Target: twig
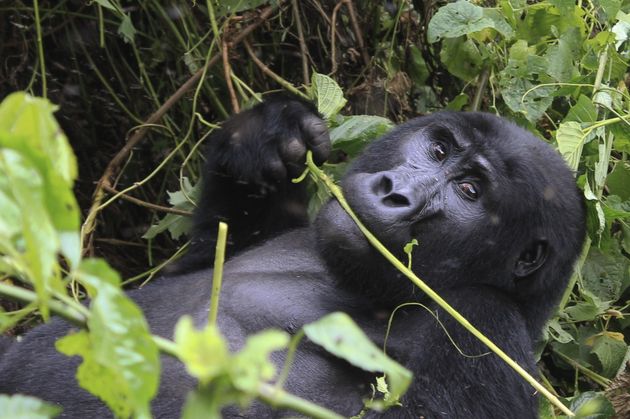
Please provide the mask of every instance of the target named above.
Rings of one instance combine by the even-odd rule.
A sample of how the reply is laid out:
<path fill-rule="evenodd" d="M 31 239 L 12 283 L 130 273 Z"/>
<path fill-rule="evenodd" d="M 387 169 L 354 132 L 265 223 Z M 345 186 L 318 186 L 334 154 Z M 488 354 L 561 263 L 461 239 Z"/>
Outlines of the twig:
<path fill-rule="evenodd" d="M 295 87 L 289 82 L 274 72 L 259 59 L 256 55 L 251 46 L 247 40 L 243 42 L 250 57 L 254 62 L 258 66 L 262 72 L 266 74 L 287 90 L 291 92 L 296 95 L 306 99 L 309 99 L 307 95 L 302 92 Z"/>
<path fill-rule="evenodd" d="M 498 356 L 539 392 L 543 394 L 547 399 L 564 413 L 570 416 L 576 416 L 550 392 L 516 362 L 482 333 L 415 274 L 410 270 L 387 249 L 363 224 L 352 210 L 344 197 L 340 188 L 321 170 L 313 163 L 312 153 L 309 149 L 307 153 L 307 165 L 310 172 L 324 183 L 330 192 L 337 200 L 341 206 L 352 219 L 371 245 L 383 255 L 398 271 L 402 273 L 460 324 Z"/>
<path fill-rule="evenodd" d="M 304 85 L 309 85 L 309 81 L 308 60 L 308 52 L 304 36 L 303 29 L 298 2 L 297 0 L 292 0 L 292 7 L 293 13 L 297 28 L 302 61 L 303 81 Z"/>
<path fill-rule="evenodd" d="M 33 3 L 34 11 L 37 42 L 38 51 L 42 81 L 42 97 L 47 98 L 47 86 L 46 71 L 44 55 L 43 46 L 41 24 L 39 10 L 38 0 L 34 0 Z"/>
<path fill-rule="evenodd" d="M 478 111 L 480 108 L 483 95 L 489 76 L 489 72 L 488 68 L 484 68 L 479 78 L 479 82 L 476 91 L 471 107 L 471 111 Z"/>
<path fill-rule="evenodd" d="M 93 201 L 85 221 L 82 227 L 82 245 L 86 253 L 91 254 L 92 250 L 93 234 L 96 222 L 97 215 L 105 195 L 104 185 L 111 186 L 111 180 L 116 174 L 120 166 L 125 160 L 134 147 L 145 137 L 149 129 L 149 126 L 154 124 L 161 119 L 172 106 L 176 103 L 190 90 L 194 87 L 206 70 L 215 65 L 220 59 L 220 55 L 214 55 L 205 66 L 200 69 L 192 76 L 155 112 L 149 117 L 143 126 L 138 129 L 110 162 L 98 182 L 93 195 Z M 262 11 L 259 16 L 258 21 L 248 26 L 237 35 L 228 45 L 233 46 L 241 42 L 251 33 L 270 17 L 277 6 L 269 6 Z"/>
<path fill-rule="evenodd" d="M 166 213 L 170 213 L 178 215 L 187 216 L 192 216 L 192 212 L 179 209 L 166 207 L 144 201 L 121 192 L 110 186 L 105 183 L 102 188 L 111 193 L 119 195 L 119 197 L 135 204 L 141 206 L 157 211 Z"/>
<path fill-rule="evenodd" d="M 239 113 L 240 109 L 239 103 L 235 92 L 231 77 L 232 72 L 229 60 L 228 53 L 228 47 L 227 42 L 223 38 L 221 50 L 222 55 L 224 72 L 225 76 L 226 84 L 229 94 L 233 113 Z"/>
<path fill-rule="evenodd" d="M 330 75 L 334 74 L 337 70 L 336 53 L 336 35 L 337 37 L 336 28 L 336 20 L 337 14 L 340 8 L 343 4 L 345 0 L 340 0 L 334 8 L 332 13 L 331 26 L 331 71 Z"/>
<path fill-rule="evenodd" d="M 365 65 L 368 66 L 370 65 L 370 58 L 367 53 L 361 28 L 360 28 L 352 0 L 344 0 L 344 2 L 348 8 L 351 24 L 356 37 L 359 48 Z"/>

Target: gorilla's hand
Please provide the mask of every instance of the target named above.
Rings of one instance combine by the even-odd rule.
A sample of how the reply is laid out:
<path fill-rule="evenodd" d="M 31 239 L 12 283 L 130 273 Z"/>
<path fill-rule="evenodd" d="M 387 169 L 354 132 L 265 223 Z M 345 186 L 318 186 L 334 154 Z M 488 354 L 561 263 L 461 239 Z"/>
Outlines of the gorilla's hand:
<path fill-rule="evenodd" d="M 230 236 L 228 242 L 228 255 L 290 229 L 308 225 L 306 183 L 292 184 L 291 179 L 299 175 L 305 168 L 304 163 L 307 149 L 312 150 L 315 162 L 321 164 L 327 159 L 331 149 L 330 139 L 325 122 L 320 118 L 312 104 L 284 96 L 277 95 L 265 99 L 265 102 L 232 117 L 209 138 L 205 153 L 206 159 L 203 175 L 204 179 L 200 201 L 195 212 L 192 242 L 188 253 L 172 271 L 179 272 L 194 270 L 212 264 L 212 249 L 216 240 L 217 222 L 226 220 L 230 225 Z"/>
<path fill-rule="evenodd" d="M 283 183 L 300 174 L 304 169 L 304 162 L 307 149 L 312 150 L 315 162 L 319 164 L 323 163 L 330 154 L 331 146 L 326 124 L 318 115 L 312 105 L 295 99 L 288 100 L 284 97 L 273 97 L 251 109 L 240 113 L 226 122 L 218 136 L 210 140 L 217 142 L 209 145 L 216 153 L 216 168 L 221 173 L 240 182 L 262 186 L 260 193 L 265 193 L 268 189 L 275 190 L 278 183 Z"/>

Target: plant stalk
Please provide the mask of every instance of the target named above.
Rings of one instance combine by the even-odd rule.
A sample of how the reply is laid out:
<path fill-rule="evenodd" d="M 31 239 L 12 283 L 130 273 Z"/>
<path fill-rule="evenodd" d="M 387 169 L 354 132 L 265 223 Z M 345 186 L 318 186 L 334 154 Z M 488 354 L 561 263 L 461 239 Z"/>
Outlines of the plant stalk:
<path fill-rule="evenodd" d="M 217 241 L 214 264 L 212 283 L 212 291 L 210 304 L 209 317 L 208 321 L 210 325 L 216 325 L 217 317 L 218 313 L 219 299 L 222 284 L 223 268 L 225 258 L 225 254 L 228 224 L 221 222 L 219 224 Z"/>

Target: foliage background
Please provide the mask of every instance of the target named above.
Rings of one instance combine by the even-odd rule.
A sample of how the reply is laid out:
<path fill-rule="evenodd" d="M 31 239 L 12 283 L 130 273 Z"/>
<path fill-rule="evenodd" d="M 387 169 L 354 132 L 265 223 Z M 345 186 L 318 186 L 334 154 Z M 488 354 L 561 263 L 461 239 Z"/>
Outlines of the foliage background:
<path fill-rule="evenodd" d="M 212 128 L 230 114 L 252 104 L 262 94 L 283 88 L 305 90 L 314 72 L 331 75 L 342 88 L 347 101 L 342 113 L 346 115 L 378 115 L 396 122 L 439 109 L 490 111 L 514 120 L 557 147 L 576 171 L 576 180 L 584 191 L 589 213 L 589 239 L 571 285 L 539 348 L 542 382 L 563 398 L 605 394 L 622 418 L 630 414 L 630 379 L 624 368 L 629 360 L 630 240 L 630 104 L 628 71 L 630 24 L 630 2 L 626 0 L 542 1 L 507 0 L 470 2 L 313 0 L 295 1 L 117 1 L 35 1 L 0 1 L 0 100 L 16 89 L 47 97 L 61 108 L 55 115 L 78 157 L 79 175 L 74 189 L 84 219 L 93 220 L 84 230 L 84 254 L 104 257 L 133 286 L 150 279 L 184 242 L 189 223 L 185 214 L 193 209 L 201 162 L 200 147 Z M 337 153 L 328 171 L 335 174 L 371 138 L 388 127 L 382 119 L 337 120 Z M 9 321 L 1 325 L 7 334 L 20 334 L 36 319 L 32 316 L 10 316 L 20 305 L 3 300 Z M 145 135 L 126 152 L 120 152 L 155 111 L 166 104 L 169 112 L 149 126 Z M 175 93 L 211 60 L 215 62 L 182 96 Z M 107 180 L 106 196 L 93 195 L 98 181 Z M 610 416 L 609 402 L 602 401 L 601 413 Z M 95 211 L 94 202 L 100 199 L 108 205 Z M 320 191 L 314 191 L 313 205 L 323 198 Z M 550 407 L 543 405 L 540 412 L 553 415 Z"/>

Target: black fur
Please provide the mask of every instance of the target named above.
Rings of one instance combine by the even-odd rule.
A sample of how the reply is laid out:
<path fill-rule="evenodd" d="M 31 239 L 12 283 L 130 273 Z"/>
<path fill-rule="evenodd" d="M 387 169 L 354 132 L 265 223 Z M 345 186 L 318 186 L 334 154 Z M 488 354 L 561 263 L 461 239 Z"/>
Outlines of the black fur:
<path fill-rule="evenodd" d="M 233 257 L 226 265 L 218 324 L 234 349 L 240 346 L 248 334 L 274 326 L 292 332 L 332 311 L 346 311 L 379 346 L 383 344 L 388 314 L 399 304 L 412 301 L 424 304 L 434 315 L 418 305 L 399 309 L 387 342 L 387 353 L 414 372 L 414 380 L 401 405 L 381 415 L 393 418 L 536 418 L 538 401 L 533 389 L 505 364 L 392 268 L 367 242 L 336 201 L 327 203 L 312 226 L 307 226 L 303 185 L 294 186 L 287 180 L 300 171 L 305 147 L 316 148 L 319 161 L 326 159 L 331 146 L 322 124 L 310 106 L 294 100 L 275 99 L 233 117 L 210 140 L 203 195 L 195 217 L 195 237 L 187 271 L 210 262 L 217 219 L 230 222 Z M 387 247 L 404 260 L 403 246 L 415 237 L 420 243 L 413 250 L 413 270 L 502 349 L 533 374 L 535 369 L 532 346 L 566 285 L 584 236 L 584 208 L 572 175 L 554 150 L 524 130 L 492 115 L 477 113 L 440 113 L 409 121 L 374 143 L 352 165 L 342 183 L 347 198 L 359 216 Z M 6 353 L 0 366 L 0 392 L 31 394 L 63 405 L 66 417 L 101 417 L 108 413 L 101 403 L 76 386 L 73 376 L 77 361 L 56 353 L 52 343 L 69 329 L 64 322 L 56 320 L 34 330 Z M 285 388 L 291 392 L 349 416 L 359 413 L 373 377 L 306 342 L 300 346 Z M 154 333 L 171 338 L 176 319 L 189 313 L 199 325 L 206 320 L 209 300 L 211 271 L 205 268 L 160 280 L 130 294 L 143 309 Z M 178 417 L 184 397 L 194 384 L 177 361 L 165 357 L 160 392 L 152 404 L 155 417 Z M 287 417 L 291 412 L 274 412 L 260 403 L 247 410 L 226 409 L 225 417 Z"/>

